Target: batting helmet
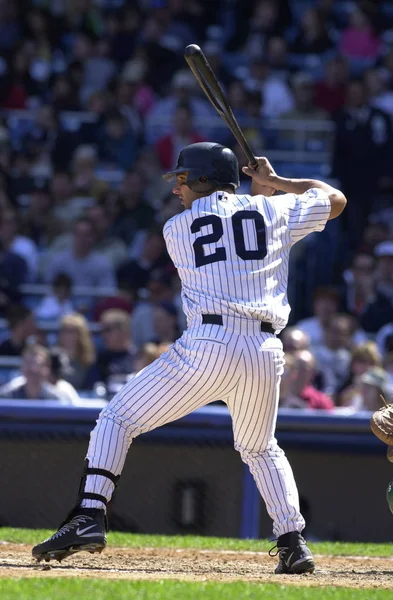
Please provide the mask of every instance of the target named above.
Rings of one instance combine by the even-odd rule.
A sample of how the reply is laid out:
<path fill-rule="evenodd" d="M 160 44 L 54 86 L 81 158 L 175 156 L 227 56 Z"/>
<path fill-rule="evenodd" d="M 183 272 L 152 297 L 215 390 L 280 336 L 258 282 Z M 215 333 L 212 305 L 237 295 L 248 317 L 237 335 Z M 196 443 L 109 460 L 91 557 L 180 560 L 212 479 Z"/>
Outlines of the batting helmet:
<path fill-rule="evenodd" d="M 167 181 L 174 181 L 177 174 L 188 172 L 187 184 L 191 190 L 197 193 L 211 193 L 218 188 L 222 186 L 232 186 L 236 189 L 240 185 L 238 160 L 232 150 L 216 143 L 204 142 L 192 144 L 187 146 L 180 152 L 177 163 L 176 168 L 172 171 L 165 173 L 162 177 Z"/>

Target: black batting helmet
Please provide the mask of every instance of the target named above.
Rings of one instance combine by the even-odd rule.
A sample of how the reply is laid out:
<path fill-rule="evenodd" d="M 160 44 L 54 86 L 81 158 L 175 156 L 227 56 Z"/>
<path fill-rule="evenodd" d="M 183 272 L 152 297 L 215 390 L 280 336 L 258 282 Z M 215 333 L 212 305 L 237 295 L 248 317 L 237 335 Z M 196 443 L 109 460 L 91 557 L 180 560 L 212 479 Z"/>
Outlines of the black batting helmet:
<path fill-rule="evenodd" d="M 175 169 L 164 174 L 163 177 L 166 181 L 174 181 L 177 174 L 188 172 L 187 184 L 191 190 L 197 193 L 211 193 L 218 188 L 222 186 L 232 186 L 236 189 L 240 185 L 239 176 L 239 168 L 238 161 L 234 153 L 228 148 L 216 143 L 206 142 L 201 142 L 186 146 L 180 153 L 178 159 L 177 164 Z"/>

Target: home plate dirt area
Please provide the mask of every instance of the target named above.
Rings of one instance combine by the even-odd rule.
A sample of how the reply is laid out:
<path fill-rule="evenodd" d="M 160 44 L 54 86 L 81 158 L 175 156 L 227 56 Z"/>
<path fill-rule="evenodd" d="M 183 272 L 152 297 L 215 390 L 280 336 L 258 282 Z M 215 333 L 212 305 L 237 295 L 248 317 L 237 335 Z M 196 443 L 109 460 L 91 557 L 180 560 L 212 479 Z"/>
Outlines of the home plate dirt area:
<path fill-rule="evenodd" d="M 317 568 L 314 574 L 291 576 L 285 575 L 277 576 L 272 573 L 277 559 L 269 558 L 266 553 L 254 552 L 214 551 L 206 550 L 146 548 L 142 549 L 109 548 L 100 555 L 81 553 L 67 559 L 63 563 L 53 562 L 36 564 L 31 557 L 31 546 L 2 543 L 0 547 L 0 577 L 77 577 L 115 579 L 146 580 L 173 579 L 187 581 L 216 581 L 227 582 L 239 580 L 264 583 L 270 582 L 310 586 L 334 586 L 360 588 L 393 588 L 393 560 L 388 558 L 362 557 L 338 557 L 316 556 Z"/>

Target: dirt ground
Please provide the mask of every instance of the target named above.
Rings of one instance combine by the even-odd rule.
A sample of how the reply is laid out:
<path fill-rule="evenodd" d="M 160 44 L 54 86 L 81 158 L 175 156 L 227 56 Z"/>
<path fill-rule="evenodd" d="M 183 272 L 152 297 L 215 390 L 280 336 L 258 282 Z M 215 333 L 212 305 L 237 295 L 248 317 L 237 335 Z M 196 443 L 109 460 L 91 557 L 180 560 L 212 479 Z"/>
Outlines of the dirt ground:
<path fill-rule="evenodd" d="M 0 546 L 0 577 L 81 577 L 136 580 L 137 579 L 173 579 L 189 581 L 214 581 L 229 582 L 237 580 L 260 582 L 276 582 L 310 586 L 324 586 L 328 585 L 358 588 L 393 588 L 393 559 L 385 558 L 336 557 L 316 556 L 317 568 L 313 575 L 286 576 L 276 576 L 272 574 L 276 560 L 268 557 L 266 553 L 248 552 L 155 549 L 140 549 L 108 548 L 100 556 L 81 553 L 60 563 L 54 562 L 37 565 L 31 558 L 31 547 L 23 545 L 8 544 L 3 542 Z"/>

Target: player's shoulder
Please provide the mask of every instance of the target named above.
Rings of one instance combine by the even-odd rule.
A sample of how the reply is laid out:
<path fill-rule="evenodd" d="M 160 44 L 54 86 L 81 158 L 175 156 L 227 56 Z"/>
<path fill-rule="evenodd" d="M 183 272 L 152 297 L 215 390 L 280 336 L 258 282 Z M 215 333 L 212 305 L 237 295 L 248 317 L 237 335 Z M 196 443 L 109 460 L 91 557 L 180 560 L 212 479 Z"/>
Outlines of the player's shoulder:
<path fill-rule="evenodd" d="M 166 221 L 163 227 L 163 234 L 164 236 L 171 231 L 172 228 L 177 226 L 181 221 L 182 223 L 185 219 L 189 218 L 187 214 L 187 213 L 191 211 L 186 210 L 182 212 L 175 215 Z"/>

